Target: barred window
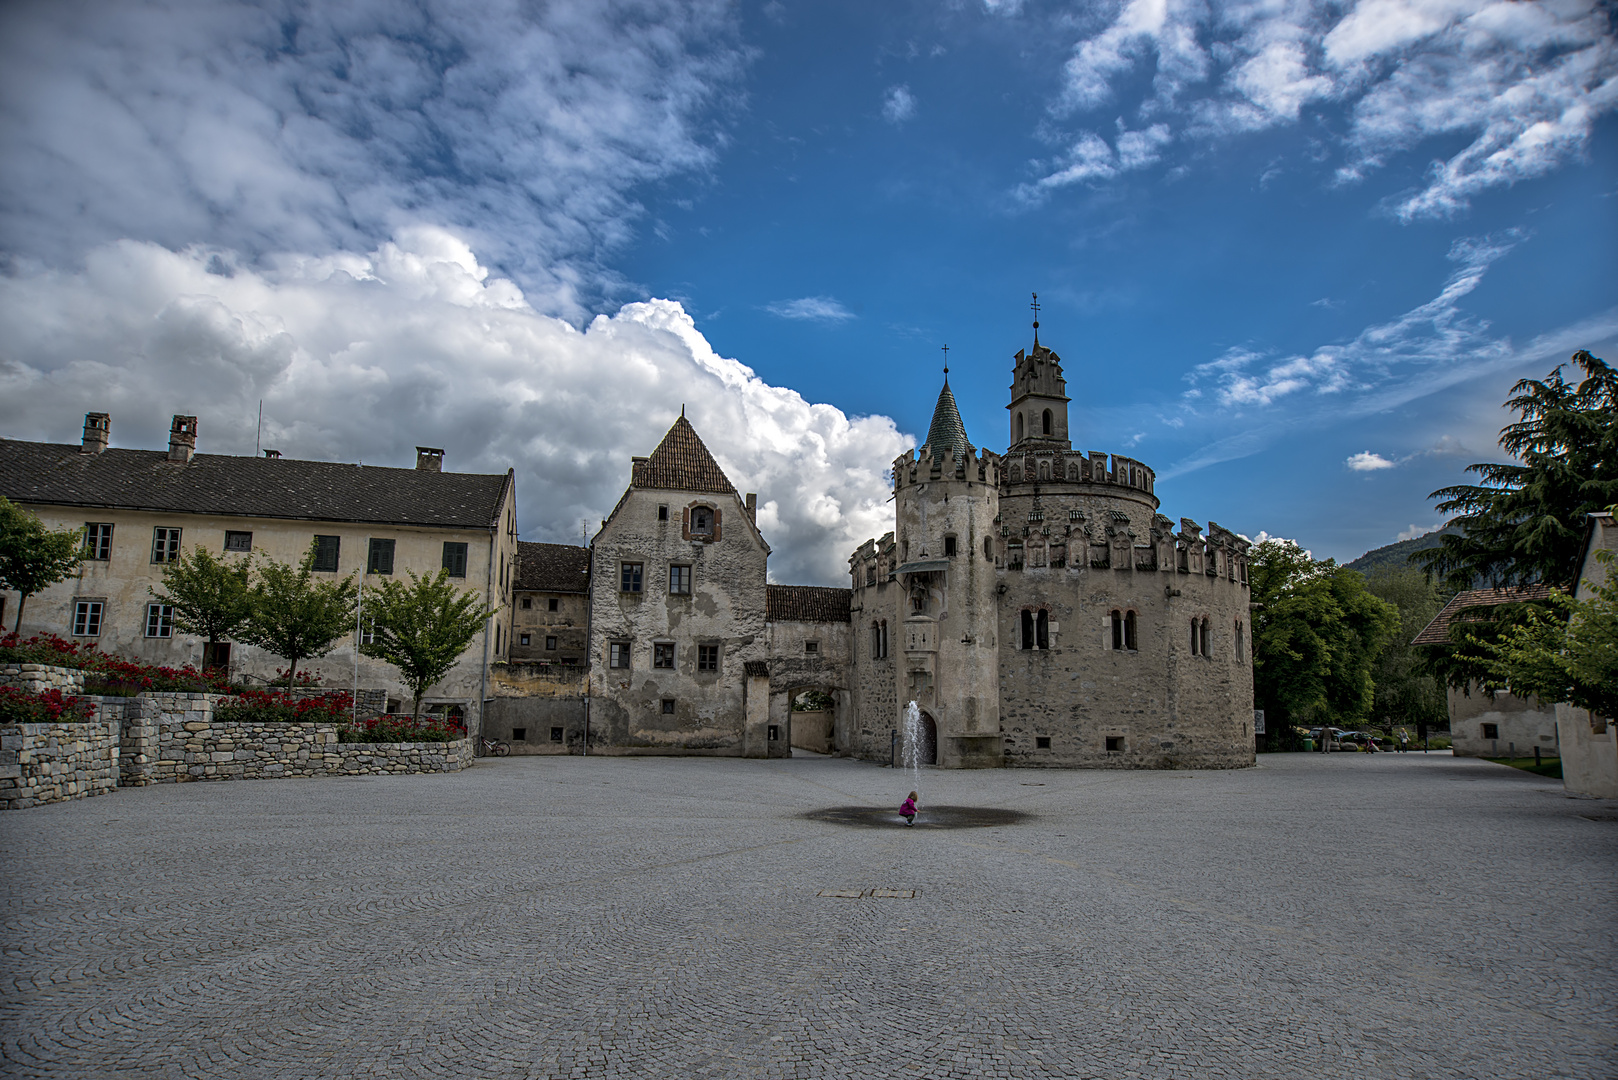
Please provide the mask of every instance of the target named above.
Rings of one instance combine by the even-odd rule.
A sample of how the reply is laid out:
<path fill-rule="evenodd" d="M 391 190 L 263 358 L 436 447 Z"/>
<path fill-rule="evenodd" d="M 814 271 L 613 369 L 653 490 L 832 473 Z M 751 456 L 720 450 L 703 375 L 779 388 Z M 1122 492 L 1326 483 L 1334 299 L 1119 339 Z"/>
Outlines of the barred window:
<path fill-rule="evenodd" d="M 643 586 L 643 564 L 638 562 L 623 562 L 620 568 L 620 591 L 627 593 L 641 593 Z"/>
<path fill-rule="evenodd" d="M 172 638 L 174 610 L 172 605 L 158 604 L 147 604 L 147 612 L 145 636 L 151 638 Z"/>
<path fill-rule="evenodd" d="M 113 525 L 109 523 L 85 523 L 85 537 L 84 558 L 93 561 L 110 561 L 113 531 Z"/>
<path fill-rule="evenodd" d="M 719 666 L 720 645 L 715 644 L 711 645 L 698 645 L 698 661 L 697 668 L 699 672 L 718 672 Z"/>
<path fill-rule="evenodd" d="M 311 569 L 318 572 L 336 572 L 339 566 L 340 544 L 340 536 L 314 535 L 314 557 Z"/>
<path fill-rule="evenodd" d="M 170 527 L 155 527 L 151 562 L 156 563 L 167 563 L 178 560 L 181 542 L 182 529 Z"/>
<path fill-rule="evenodd" d="M 103 601 L 88 601 L 80 600 L 75 603 L 75 608 L 72 632 L 73 636 L 100 636 L 104 606 Z"/>

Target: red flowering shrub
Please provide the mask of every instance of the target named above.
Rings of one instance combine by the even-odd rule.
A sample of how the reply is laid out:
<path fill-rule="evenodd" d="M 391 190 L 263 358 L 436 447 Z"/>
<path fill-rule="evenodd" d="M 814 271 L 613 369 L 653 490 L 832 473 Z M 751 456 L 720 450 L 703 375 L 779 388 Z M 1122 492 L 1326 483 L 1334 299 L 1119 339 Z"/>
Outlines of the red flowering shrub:
<path fill-rule="evenodd" d="M 354 700 L 349 692 L 337 692 L 320 695 L 294 695 L 282 690 L 243 690 L 217 704 L 214 710 L 214 720 L 229 722 L 306 722 L 344 724 L 350 721 Z"/>
<path fill-rule="evenodd" d="M 466 736 L 465 724 L 458 719 L 431 715 L 422 717 L 419 722 L 407 714 L 384 714 L 341 727 L 338 733 L 339 741 L 347 743 L 418 742 L 445 742 L 459 740 Z"/>
<path fill-rule="evenodd" d="M 14 631 L 0 638 L 0 663 L 35 663 L 84 670 L 86 693 L 127 696 L 147 691 L 228 693 L 233 689 L 224 671 L 219 669 L 199 670 L 189 664 L 178 668 L 146 665 L 104 653 L 93 643 L 83 644 L 46 633 L 23 640 Z"/>
<path fill-rule="evenodd" d="M 86 722 L 94 719 L 94 712 L 89 703 L 80 698 L 67 696 L 55 689 L 35 694 L 11 687 L 0 687 L 0 724 L 60 723 Z"/>

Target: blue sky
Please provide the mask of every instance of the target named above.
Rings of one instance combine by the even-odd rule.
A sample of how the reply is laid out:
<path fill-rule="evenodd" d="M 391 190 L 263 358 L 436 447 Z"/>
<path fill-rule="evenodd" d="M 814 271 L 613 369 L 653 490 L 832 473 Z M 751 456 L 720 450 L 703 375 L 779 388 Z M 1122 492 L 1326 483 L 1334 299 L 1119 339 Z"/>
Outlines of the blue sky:
<path fill-rule="evenodd" d="M 251 453 L 257 400 L 265 399 L 266 441 L 290 455 L 406 464 L 417 441 L 449 448 L 449 468 L 517 468 L 525 537 L 565 541 L 617 501 L 631 454 L 645 453 L 683 405 L 738 484 L 759 492 L 777 580 L 836 582 L 849 548 L 886 526 L 882 468 L 927 427 L 945 343 L 969 435 L 1002 450 L 1011 355 L 1030 341 L 1029 293 L 1041 294 L 1041 339 L 1064 357 L 1078 448 L 1129 453 L 1157 469 L 1164 512 L 1292 538 L 1343 560 L 1439 521 L 1426 494 L 1495 452 L 1501 401 L 1516 378 L 1543 375 L 1579 347 L 1615 359 L 1618 47 L 1611 15 L 1591 3 L 1421 0 L 1344 3 L 638 3 L 542 7 L 373 4 L 11 5 L 0 18 L 0 402 L 0 434 L 70 440 L 87 408 L 113 412 L 115 445 L 160 445 L 170 411 L 200 414 L 203 449 Z"/>

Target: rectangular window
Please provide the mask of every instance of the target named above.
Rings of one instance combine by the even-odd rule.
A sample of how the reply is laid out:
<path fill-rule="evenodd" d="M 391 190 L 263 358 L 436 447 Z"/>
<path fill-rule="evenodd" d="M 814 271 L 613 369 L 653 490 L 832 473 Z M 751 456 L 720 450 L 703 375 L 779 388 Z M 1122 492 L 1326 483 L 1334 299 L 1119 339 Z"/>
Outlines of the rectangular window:
<path fill-rule="evenodd" d="M 719 668 L 720 645 L 698 645 L 698 663 L 697 667 L 699 672 L 717 672 Z"/>
<path fill-rule="evenodd" d="M 615 669 L 628 669 L 630 665 L 630 646 L 628 642 L 611 642 L 608 647 L 609 655 L 609 667 Z"/>
<path fill-rule="evenodd" d="M 547 610 L 550 612 L 559 612 L 559 600 L 556 598 L 550 598 L 548 601 L 548 606 Z"/>
<path fill-rule="evenodd" d="M 546 650 L 553 651 L 557 648 L 557 638 L 554 636 L 547 636 L 545 640 L 545 646 Z"/>
<path fill-rule="evenodd" d="M 671 565 L 669 569 L 669 593 L 675 595 L 689 595 L 691 591 L 691 580 L 692 568 L 688 565 Z"/>
<path fill-rule="evenodd" d="M 626 593 L 642 593 L 643 581 L 643 564 L 638 562 L 623 562 L 620 568 L 620 591 Z"/>
<path fill-rule="evenodd" d="M 228 552 L 251 552 L 253 533 L 249 531 L 230 531 L 225 531 L 224 550 Z"/>
<path fill-rule="evenodd" d="M 81 600 L 76 602 L 72 632 L 73 636 L 83 636 L 94 637 L 100 635 L 104 605 L 102 601 L 91 601 Z"/>
<path fill-rule="evenodd" d="M 526 727 L 514 727 L 512 730 L 512 742 L 526 742 Z"/>
<path fill-rule="evenodd" d="M 671 643 L 654 643 L 653 668 L 670 669 L 675 668 L 675 646 Z"/>
<path fill-rule="evenodd" d="M 340 544 L 340 537 L 336 536 L 314 535 L 314 545 L 315 549 L 312 570 L 320 572 L 337 572 L 339 564 Z"/>
<path fill-rule="evenodd" d="M 954 557 L 957 553 L 957 538 L 953 536 L 946 536 L 944 539 L 944 555 L 947 557 Z"/>
<path fill-rule="evenodd" d="M 157 604 L 147 604 L 147 614 L 145 636 L 151 638 L 172 638 L 174 610 L 171 605 Z"/>
<path fill-rule="evenodd" d="M 443 546 L 442 561 L 442 568 L 447 571 L 450 577 L 462 578 L 466 577 L 467 571 L 468 544 L 461 542 L 445 542 Z"/>
<path fill-rule="evenodd" d="M 396 541 L 391 539 L 370 538 L 366 573 L 389 575 L 393 574 Z"/>
<path fill-rule="evenodd" d="M 1105 738 L 1106 753 L 1122 753 L 1124 750 L 1124 738 L 1120 736 L 1109 736 Z"/>
<path fill-rule="evenodd" d="M 151 562 L 156 563 L 166 563 L 175 561 L 179 556 L 182 529 L 178 528 L 164 527 L 155 527 Z"/>
<path fill-rule="evenodd" d="M 96 561 L 109 561 L 112 543 L 113 527 L 112 523 L 85 523 L 85 538 L 84 559 Z"/>
<path fill-rule="evenodd" d="M 1051 749 L 1051 737 L 1045 736 L 1036 736 L 1035 742 L 1036 744 L 1036 749 Z"/>
<path fill-rule="evenodd" d="M 767 734 L 767 740 L 773 742 L 779 740 L 779 729 L 778 725 L 768 725 Z"/>
<path fill-rule="evenodd" d="M 526 610 L 532 608 L 532 598 L 524 597 L 521 601 L 521 607 Z"/>
<path fill-rule="evenodd" d="M 529 646 L 531 643 L 531 635 L 523 634 L 520 637 L 520 644 L 525 647 Z"/>
<path fill-rule="evenodd" d="M 365 617 L 360 621 L 360 644 L 365 645 L 374 644 L 375 638 L 375 618 Z"/>
<path fill-rule="evenodd" d="M 660 521 L 665 521 L 669 520 L 669 509 L 667 505 L 659 505 L 657 509 L 657 519 Z"/>
<path fill-rule="evenodd" d="M 1499 736 L 1498 733 L 1498 725 L 1494 723 L 1485 723 L 1481 725 L 1482 731 L 1482 738 L 1490 740 L 1497 740 Z"/>
<path fill-rule="evenodd" d="M 564 729 L 561 727 L 551 727 L 550 732 L 550 738 L 552 742 L 559 743 L 564 742 Z"/>
<path fill-rule="evenodd" d="M 674 715 L 676 704 L 674 699 L 662 699 L 661 704 L 661 713 L 664 715 Z"/>
<path fill-rule="evenodd" d="M 819 641 L 805 641 L 805 654 L 815 655 L 818 654 Z"/>

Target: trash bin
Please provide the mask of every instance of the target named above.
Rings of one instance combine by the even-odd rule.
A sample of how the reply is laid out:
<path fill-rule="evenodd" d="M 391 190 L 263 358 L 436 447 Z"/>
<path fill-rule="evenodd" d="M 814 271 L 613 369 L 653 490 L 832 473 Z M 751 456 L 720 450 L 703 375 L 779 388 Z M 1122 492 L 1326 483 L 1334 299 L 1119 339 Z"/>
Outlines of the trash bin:
<path fill-rule="evenodd" d="M 1316 748 L 1315 741 L 1311 738 L 1306 737 L 1303 741 L 1303 750 L 1306 752 L 1313 752 Z"/>

